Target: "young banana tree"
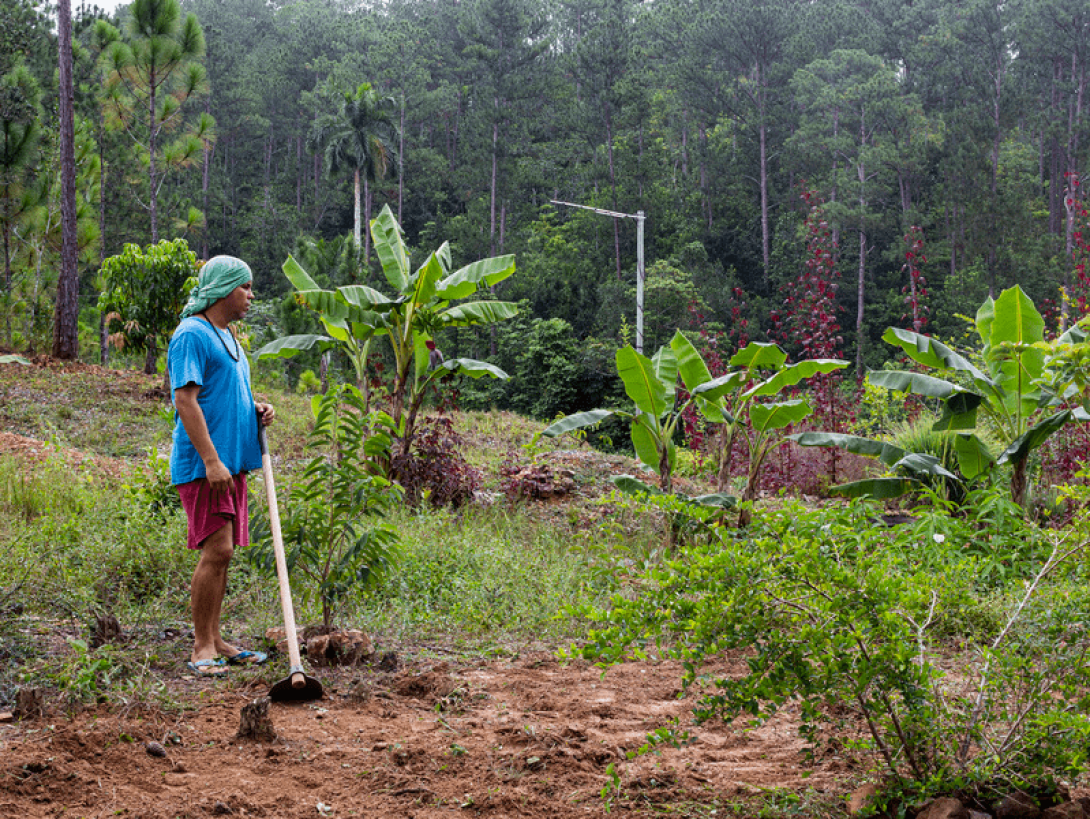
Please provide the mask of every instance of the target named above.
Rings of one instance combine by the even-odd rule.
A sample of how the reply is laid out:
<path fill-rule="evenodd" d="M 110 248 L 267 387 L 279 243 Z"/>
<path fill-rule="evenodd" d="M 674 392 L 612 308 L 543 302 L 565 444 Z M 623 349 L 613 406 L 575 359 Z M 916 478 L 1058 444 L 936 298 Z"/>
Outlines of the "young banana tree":
<path fill-rule="evenodd" d="M 613 415 L 631 419 L 631 439 L 639 461 L 658 473 L 662 492 L 672 493 L 672 471 L 675 459 L 674 437 L 686 409 L 692 405 L 709 422 L 725 425 L 727 446 L 740 434 L 745 434 L 750 445 L 750 470 L 743 499 L 754 498 L 760 469 L 767 454 L 778 444 L 775 432 L 808 416 L 813 410 L 804 400 L 763 401 L 807 378 L 847 366 L 847 362 L 833 359 L 811 360 L 785 366 L 786 354 L 775 345 L 752 343 L 730 360 L 734 370 L 715 379 L 692 343 L 680 331 L 649 360 L 628 346 L 617 351 L 617 367 L 626 392 L 635 405 L 634 411 L 597 409 L 568 416 L 547 427 L 543 434 L 550 437 L 595 424 Z M 765 369 L 774 371 L 754 386 L 749 386 Z M 676 385 L 679 378 L 689 396 L 683 400 Z M 726 483 L 720 480 L 719 491 L 726 489 Z"/>
<path fill-rule="evenodd" d="M 257 357 L 289 357 L 307 349 L 341 348 L 352 362 L 362 390 L 366 384 L 366 359 L 373 339 L 384 338 L 390 343 L 395 363 L 390 410 L 403 455 L 409 451 L 417 415 L 429 384 L 443 375 L 454 373 L 476 378 L 487 376 L 507 379 L 507 374 L 489 363 L 467 358 L 449 359 L 436 364 L 427 345 L 442 329 L 494 323 L 514 316 L 518 309 L 513 303 L 496 301 L 463 302 L 483 287 L 489 287 L 509 277 L 516 269 L 513 255 L 483 259 L 451 272 L 452 262 L 449 243 L 430 253 L 419 268 L 413 272 L 402 232 L 388 205 L 370 224 L 374 245 L 385 275 L 395 294 L 389 297 L 369 286 L 349 285 L 330 291 L 321 289 L 292 257 L 284 263 L 284 272 L 296 290 L 296 299 L 317 312 L 328 335 L 295 335 L 276 340 L 258 350 Z"/>
<path fill-rule="evenodd" d="M 784 391 L 818 374 L 827 374 L 846 367 L 849 362 L 839 359 L 807 359 L 787 365 L 787 355 L 778 345 L 753 341 L 733 356 L 728 364 L 733 368 L 726 402 L 722 409 L 724 423 L 719 439 L 719 460 L 718 489 L 724 492 L 730 481 L 730 454 L 737 439 L 744 437 L 749 455 L 749 463 L 742 501 L 752 501 L 756 499 L 761 468 L 770 453 L 788 439 L 780 436 L 779 431 L 800 422 L 812 414 L 813 408 L 807 400 L 800 398 L 767 400 L 781 395 Z M 747 525 L 750 515 L 748 505 L 743 504 L 739 524 Z"/>
<path fill-rule="evenodd" d="M 1011 495 L 1014 502 L 1024 506 L 1027 492 L 1027 467 L 1030 454 L 1072 419 L 1086 420 L 1085 408 L 1071 409 L 1063 406 L 1063 397 L 1048 389 L 1050 350 L 1070 347 L 1086 337 L 1075 327 L 1050 346 L 1044 342 L 1044 322 L 1032 301 L 1017 285 L 1005 291 L 994 301 L 989 297 L 977 312 L 974 323 L 982 344 L 983 370 L 938 340 L 910 331 L 889 327 L 882 339 L 902 350 L 913 361 L 938 373 L 934 376 L 910 371 L 875 371 L 868 374 L 869 382 L 888 389 L 940 400 L 944 412 L 933 429 L 950 432 L 962 479 L 972 479 L 996 466 L 1011 464 Z M 928 474 L 960 480 L 929 456 L 905 452 L 882 442 L 837 433 L 804 433 L 793 437 L 801 445 L 836 446 L 855 453 L 877 457 L 900 472 L 901 476 L 860 481 L 834 488 L 842 494 L 892 497 L 918 487 Z M 984 427 L 999 438 L 1004 448 L 994 457 L 977 432 Z"/>

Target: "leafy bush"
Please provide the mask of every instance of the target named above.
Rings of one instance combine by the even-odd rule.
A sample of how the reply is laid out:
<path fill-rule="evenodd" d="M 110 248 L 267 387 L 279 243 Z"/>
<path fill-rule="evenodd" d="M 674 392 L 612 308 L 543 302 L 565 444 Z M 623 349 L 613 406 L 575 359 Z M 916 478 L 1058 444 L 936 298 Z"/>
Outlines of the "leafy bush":
<path fill-rule="evenodd" d="M 803 735 L 816 747 L 827 737 L 823 725 L 842 737 L 845 725 L 866 725 L 866 743 L 891 782 L 888 798 L 909 800 L 943 791 L 981 797 L 996 788 L 1034 787 L 1086 769 L 1090 672 L 1083 656 L 1090 634 L 1090 623 L 1075 612 L 1081 602 L 1045 586 L 1043 581 L 1078 550 L 1056 539 L 999 621 L 1001 626 L 959 672 L 946 677 L 935 626 L 964 594 L 978 559 L 920 527 L 889 531 L 874 525 L 877 507 L 857 502 L 845 508 L 810 511 L 794 504 L 764 518 L 746 535 L 722 529 L 720 542 L 683 548 L 677 558 L 644 573 L 641 596 L 616 595 L 609 608 L 583 610 L 600 625 L 574 653 L 607 663 L 658 651 L 684 660 L 685 684 L 705 687 L 696 712 L 697 719 L 767 718 L 790 700 L 801 705 Z M 740 652 L 749 669 L 742 677 L 701 680 L 706 659 L 726 651 Z"/>
<path fill-rule="evenodd" d="M 420 423 L 409 451 L 396 453 L 391 461 L 391 475 L 404 490 L 407 503 L 414 508 L 426 500 L 432 507 L 448 507 L 458 508 L 470 501 L 481 482 L 481 472 L 470 466 L 460 452 L 464 442 L 454 429 L 450 418 L 441 416 L 427 418 Z"/>
<path fill-rule="evenodd" d="M 332 628 L 334 616 L 353 590 L 373 585 L 390 572 L 397 558 L 399 543 L 397 532 L 387 524 L 366 525 L 389 510 L 400 498 L 400 490 L 383 477 L 373 474 L 372 459 L 388 458 L 391 441 L 389 418 L 378 412 L 365 412 L 365 397 L 356 387 L 345 385 L 313 400 L 315 425 L 309 437 L 309 446 L 317 451 L 291 491 L 282 529 L 288 569 L 305 576 L 310 582 L 302 587 L 304 599 L 316 598 L 320 604 L 324 628 Z M 276 571 L 268 525 L 262 517 L 254 525 L 255 547 L 248 552 L 249 559 L 271 575 Z"/>

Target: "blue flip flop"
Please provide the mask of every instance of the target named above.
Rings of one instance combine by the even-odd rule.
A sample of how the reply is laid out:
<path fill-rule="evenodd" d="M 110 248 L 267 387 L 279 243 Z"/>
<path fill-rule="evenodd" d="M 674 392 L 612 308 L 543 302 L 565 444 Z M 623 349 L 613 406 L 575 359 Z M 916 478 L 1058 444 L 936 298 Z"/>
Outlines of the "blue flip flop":
<path fill-rule="evenodd" d="M 230 665 L 259 665 L 264 663 L 268 658 L 267 653 L 247 650 L 243 650 L 233 656 L 226 658 L 226 663 Z"/>
<path fill-rule="evenodd" d="M 196 661 L 190 661 L 186 663 L 187 668 L 193 672 L 199 677 L 210 678 L 218 678 L 227 676 L 227 670 L 223 660 L 215 659 L 204 659 Z"/>

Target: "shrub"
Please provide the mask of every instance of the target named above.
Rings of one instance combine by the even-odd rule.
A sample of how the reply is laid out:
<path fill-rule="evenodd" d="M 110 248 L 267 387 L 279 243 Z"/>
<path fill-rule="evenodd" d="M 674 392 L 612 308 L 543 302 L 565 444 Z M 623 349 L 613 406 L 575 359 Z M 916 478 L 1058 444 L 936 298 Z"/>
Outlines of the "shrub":
<path fill-rule="evenodd" d="M 972 576 L 973 556 L 965 556 L 943 537 L 922 538 L 920 528 L 887 531 L 874 525 L 877 508 L 858 501 L 847 507 L 814 512 L 793 504 L 763 518 L 747 535 L 722 529 L 720 542 L 683 548 L 677 557 L 644 574 L 641 597 L 615 595 L 609 608 L 584 611 L 600 625 L 574 653 L 608 663 L 658 651 L 684 660 L 686 687 L 701 681 L 704 691 L 695 712 L 698 719 L 752 717 L 765 720 L 789 701 L 801 706 L 803 735 L 816 747 L 831 736 L 843 736 L 845 726 L 865 725 L 866 742 L 890 782 L 887 799 L 908 801 L 946 791 L 977 798 L 1001 789 L 1036 787 L 1086 769 L 1090 672 L 1082 656 L 1090 634 L 1090 623 L 1075 611 L 1080 603 L 1050 590 L 1043 581 L 1079 549 L 1057 538 L 1000 620 L 1002 626 L 963 669 L 946 677 L 934 628 L 965 587 L 950 595 L 951 585 Z M 742 652 L 748 669 L 741 677 L 700 681 L 704 661 L 724 651 Z"/>

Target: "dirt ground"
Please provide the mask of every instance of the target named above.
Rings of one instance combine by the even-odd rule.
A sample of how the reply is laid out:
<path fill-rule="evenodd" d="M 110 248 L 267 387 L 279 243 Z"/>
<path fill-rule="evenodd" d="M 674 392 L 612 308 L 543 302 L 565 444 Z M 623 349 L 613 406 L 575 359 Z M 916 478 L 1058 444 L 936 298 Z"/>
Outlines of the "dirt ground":
<path fill-rule="evenodd" d="M 316 673 L 325 690 L 320 702 L 271 705 L 269 713 L 277 737 L 268 743 L 237 739 L 241 709 L 287 673 L 283 662 L 241 671 L 230 681 L 197 680 L 183 676 L 167 681 L 180 699 L 197 706 L 184 714 L 86 713 L 72 718 L 57 715 L 0 726 L 0 816 L 29 818 L 122 816 L 158 819 L 220 815 L 268 817 L 434 817 L 452 815 L 551 817 L 601 816 L 609 812 L 633 815 L 754 816 L 755 800 L 771 792 L 844 794 L 861 772 L 839 755 L 807 763 L 791 709 L 759 727 L 717 722 L 694 727 L 690 714 L 693 698 L 679 699 L 680 667 L 673 663 L 629 663 L 606 672 L 582 662 L 563 664 L 547 652 L 471 665 L 431 662 L 387 672 L 364 666 Z M 631 757 L 645 742 L 647 732 L 676 718 L 693 736 L 689 744 Z M 153 756 L 144 743 L 159 742 L 166 756 Z M 713 673 L 730 674 L 732 663 L 725 661 Z"/>
<path fill-rule="evenodd" d="M 275 655 L 265 667 L 232 670 L 230 680 L 195 680 L 180 664 L 159 670 L 170 700 L 187 706 L 182 712 L 119 707 L 0 723 L 0 819 L 125 816 L 146 819 L 211 816 L 425 818 L 445 815 L 556 818 L 606 815 L 755 816 L 768 798 L 778 798 L 796 815 L 814 815 L 794 798 L 811 792 L 825 805 L 843 797 L 866 774 L 863 767 L 836 753 L 808 762 L 797 729 L 797 713 L 789 707 L 764 725 L 709 723 L 695 727 L 691 717 L 693 694 L 680 699 L 681 668 L 675 663 L 629 663 L 604 672 L 581 661 L 562 665 L 551 651 L 536 650 L 501 659 L 436 661 L 444 650 L 396 647 L 397 669 L 363 666 L 315 671 L 325 690 L 321 701 L 269 707 L 276 739 L 262 742 L 237 739 L 241 710 L 287 674 L 287 660 Z M 34 462 L 57 453 L 54 446 L 4 430 L 0 435 L 0 451 Z M 684 745 L 639 755 L 648 733 L 674 721 L 692 736 Z M 130 466 L 111 458 L 92 458 L 91 468 L 115 478 Z M 726 659 L 708 672 L 722 676 L 741 670 L 740 661 Z M 137 376 L 114 387 L 142 395 L 147 385 Z M 83 463 L 83 452 L 63 450 L 69 463 Z M 560 463 L 586 472 L 587 463 Z"/>

